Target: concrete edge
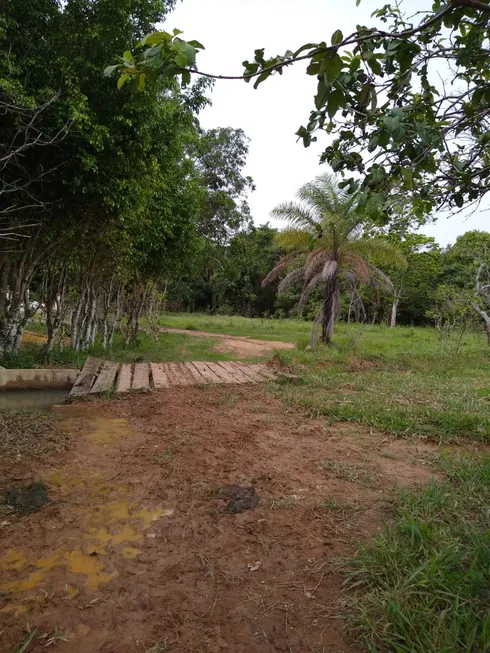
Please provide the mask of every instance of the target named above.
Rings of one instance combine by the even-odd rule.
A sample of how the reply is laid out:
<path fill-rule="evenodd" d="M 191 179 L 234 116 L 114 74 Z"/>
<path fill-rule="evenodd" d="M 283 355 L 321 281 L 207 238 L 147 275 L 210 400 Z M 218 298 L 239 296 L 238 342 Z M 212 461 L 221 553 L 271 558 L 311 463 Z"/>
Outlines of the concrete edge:
<path fill-rule="evenodd" d="M 53 389 L 71 389 L 79 374 L 79 370 L 75 369 L 10 369 L 0 368 L 0 392 L 14 390 Z"/>

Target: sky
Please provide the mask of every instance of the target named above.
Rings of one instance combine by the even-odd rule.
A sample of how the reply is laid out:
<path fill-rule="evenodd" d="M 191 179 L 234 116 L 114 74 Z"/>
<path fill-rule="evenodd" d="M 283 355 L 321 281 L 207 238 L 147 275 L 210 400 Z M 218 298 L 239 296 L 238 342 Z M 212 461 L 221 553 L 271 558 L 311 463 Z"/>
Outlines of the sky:
<path fill-rule="evenodd" d="M 318 134 L 318 142 L 305 149 L 294 133 L 307 122 L 312 105 L 317 79 L 305 74 L 305 65 L 295 64 L 281 76 L 272 76 L 256 89 L 242 81 L 217 81 L 211 96 L 212 104 L 199 115 L 202 128 L 227 127 L 242 128 L 251 140 L 248 160 L 245 172 L 254 179 L 256 190 L 248 198 L 255 224 L 269 223 L 278 227 L 282 224 L 271 219 L 268 213 L 279 203 L 293 198 L 298 187 L 329 168 L 319 165 L 319 157 L 327 142 L 327 135 Z M 175 27 L 181 29 L 185 40 L 198 39 L 207 49 L 198 55 L 198 66 L 201 71 L 217 74 L 242 74 L 244 59 L 253 60 L 255 49 L 264 47 L 266 56 L 280 54 L 309 42 L 329 41 L 333 32 L 338 28 L 346 35 L 354 31 L 357 24 L 372 26 L 371 12 L 385 4 L 385 0 L 362 0 L 357 8 L 355 0 L 183 0 L 167 18 L 165 29 L 169 31 Z M 473 229 L 489 230 L 490 210 L 479 210 L 472 215 L 440 216 L 434 224 L 424 226 L 420 231 L 435 238 L 443 246 L 452 243 L 458 235 Z M 429 9 L 432 0 L 405 0 L 404 6 L 412 12 Z"/>

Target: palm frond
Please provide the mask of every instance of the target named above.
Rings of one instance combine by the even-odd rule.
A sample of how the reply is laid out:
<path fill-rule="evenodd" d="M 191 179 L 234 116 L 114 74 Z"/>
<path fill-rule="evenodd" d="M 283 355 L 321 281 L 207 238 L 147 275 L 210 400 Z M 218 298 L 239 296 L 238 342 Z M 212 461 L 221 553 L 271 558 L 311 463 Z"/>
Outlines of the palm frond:
<path fill-rule="evenodd" d="M 333 280 L 338 271 L 338 265 L 337 261 L 333 260 L 327 260 L 321 272 L 322 280 L 327 283 Z"/>
<path fill-rule="evenodd" d="M 356 251 L 347 251 L 342 256 L 342 266 L 348 269 L 362 282 L 366 284 L 371 284 L 371 273 L 369 265 Z"/>
<path fill-rule="evenodd" d="M 372 280 L 374 284 L 379 286 L 388 291 L 393 291 L 394 285 L 390 278 L 384 272 L 374 265 L 368 264 L 370 269 Z"/>
<path fill-rule="evenodd" d="M 314 249 L 307 257 L 305 263 L 305 281 L 312 277 L 322 269 L 326 261 L 331 258 L 331 253 L 322 249 Z"/>
<path fill-rule="evenodd" d="M 312 291 L 320 284 L 324 281 L 322 277 L 322 273 L 318 273 L 305 285 L 302 291 L 298 301 L 298 308 L 300 315 L 305 305 L 308 298 Z"/>
<path fill-rule="evenodd" d="M 271 217 L 285 221 L 294 227 L 311 231 L 313 233 L 321 232 L 321 215 L 316 212 L 314 206 L 309 206 L 306 201 L 300 204 L 290 201 L 284 202 L 276 206 L 271 212 Z"/>
<path fill-rule="evenodd" d="M 304 254 L 304 251 L 297 250 L 290 253 L 283 257 L 279 262 L 264 279 L 261 284 L 262 287 L 264 287 L 276 279 L 284 271 L 285 267 L 291 263 L 297 258 Z"/>
<path fill-rule="evenodd" d="M 300 267 L 288 273 L 280 283 L 278 287 L 278 292 L 279 294 L 283 292 L 289 288 L 294 282 L 302 278 L 304 273 L 304 267 Z"/>
<path fill-rule="evenodd" d="M 402 270 L 407 268 L 407 262 L 401 250 L 393 244 L 384 239 L 375 237 L 368 239 L 360 239 L 344 243 L 344 247 L 345 251 L 354 252 L 366 260 L 373 261 L 377 264 L 385 265 L 397 268 Z"/>
<path fill-rule="evenodd" d="M 298 250 L 309 250 L 313 242 L 313 236 L 307 231 L 302 229 L 292 228 L 286 228 L 275 235 L 275 243 L 281 248 L 287 251 Z"/>

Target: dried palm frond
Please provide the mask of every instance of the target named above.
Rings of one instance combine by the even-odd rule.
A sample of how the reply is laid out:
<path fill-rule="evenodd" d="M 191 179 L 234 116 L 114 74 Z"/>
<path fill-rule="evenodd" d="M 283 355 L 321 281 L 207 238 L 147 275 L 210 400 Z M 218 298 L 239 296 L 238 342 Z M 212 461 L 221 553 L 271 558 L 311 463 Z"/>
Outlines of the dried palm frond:
<path fill-rule="evenodd" d="M 320 249 L 316 249 L 308 255 L 306 259 L 305 266 L 305 279 L 309 279 L 319 272 L 323 267 L 325 263 L 330 257 L 330 252 Z"/>
<path fill-rule="evenodd" d="M 354 251 L 348 251 L 343 254 L 343 263 L 348 266 L 360 281 L 366 284 L 371 284 L 371 273 L 369 265 L 363 258 Z"/>
<path fill-rule="evenodd" d="M 386 290 L 391 291 L 393 290 L 394 285 L 390 278 L 383 272 L 378 268 L 372 264 L 368 264 L 370 271 L 372 283 L 379 286 Z"/>
<path fill-rule="evenodd" d="M 294 282 L 302 278 L 304 273 L 304 267 L 300 267 L 288 273 L 280 283 L 278 287 L 278 293 L 281 293 L 288 289 Z"/>
<path fill-rule="evenodd" d="M 323 282 L 329 282 L 334 278 L 338 271 L 338 265 L 337 261 L 333 260 L 327 260 L 322 270 L 321 275 Z"/>
<path fill-rule="evenodd" d="M 312 278 L 309 282 L 305 284 L 298 301 L 298 310 L 300 314 L 305 305 L 308 298 L 311 293 L 317 286 L 323 282 L 322 276 L 321 272 Z"/>
<path fill-rule="evenodd" d="M 290 263 L 296 258 L 304 254 L 304 251 L 298 250 L 285 255 L 280 261 L 262 281 L 261 286 L 264 287 L 268 284 L 275 280 L 284 270 L 286 266 Z"/>

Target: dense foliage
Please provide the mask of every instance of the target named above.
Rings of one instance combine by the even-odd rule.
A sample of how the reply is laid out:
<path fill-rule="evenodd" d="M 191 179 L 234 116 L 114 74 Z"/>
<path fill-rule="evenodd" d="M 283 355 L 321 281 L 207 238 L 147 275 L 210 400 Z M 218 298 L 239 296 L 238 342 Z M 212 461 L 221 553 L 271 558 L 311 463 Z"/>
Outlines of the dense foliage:
<path fill-rule="evenodd" d="M 353 33 L 346 36 L 338 29 L 334 30 L 328 42 L 308 43 L 278 56 L 265 55 L 265 48 L 256 48 L 253 61 L 244 61 L 244 75 L 234 77 L 222 76 L 213 71 L 198 73 L 210 78 L 253 80 L 255 88 L 269 77 L 300 61 L 308 62 L 307 74 L 317 78 L 318 85 L 309 121 L 296 132 L 307 147 L 323 131 L 334 136 L 321 157 L 337 172 L 349 175 L 344 182 L 351 192 L 361 191 L 360 201 L 366 210 L 386 222 L 391 216 L 390 196 L 402 192 L 412 196 L 415 216 L 421 220 L 435 207 L 462 208 L 466 203 L 478 201 L 490 190 L 490 161 L 488 151 L 490 132 L 488 117 L 490 105 L 488 51 L 490 5 L 484 0 L 428 0 L 423 10 L 412 13 L 410 5 L 386 4 L 373 13 L 373 26 L 358 25 Z M 197 41 L 186 45 L 188 60 L 175 52 L 170 33 L 152 34 L 150 48 L 137 50 L 136 56 L 125 57 L 119 67 L 120 81 L 134 77 L 182 75 L 187 82 L 196 71 L 196 52 L 202 47 Z"/>

